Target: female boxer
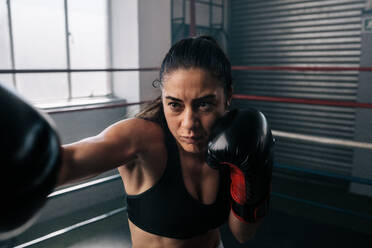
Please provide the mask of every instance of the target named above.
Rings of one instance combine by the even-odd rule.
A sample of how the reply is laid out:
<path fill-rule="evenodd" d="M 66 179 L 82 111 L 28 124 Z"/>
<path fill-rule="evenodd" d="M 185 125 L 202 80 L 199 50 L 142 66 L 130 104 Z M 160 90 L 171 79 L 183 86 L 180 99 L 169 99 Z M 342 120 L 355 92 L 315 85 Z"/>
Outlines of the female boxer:
<path fill-rule="evenodd" d="M 233 234 L 239 242 L 245 242 L 253 236 L 263 216 L 267 213 L 270 190 L 273 140 L 265 118 L 260 112 L 252 109 L 244 111 L 228 111 L 232 94 L 231 66 L 226 56 L 213 38 L 208 37 L 186 38 L 176 43 L 169 51 L 162 62 L 158 83 L 162 95 L 134 118 L 115 123 L 98 135 L 61 147 L 61 163 L 58 178 L 58 186 L 94 176 L 105 171 L 117 168 L 122 178 L 127 196 L 128 218 L 133 248 L 148 247 L 199 247 L 208 248 L 223 247 L 218 229 L 220 225 L 227 222 Z"/>

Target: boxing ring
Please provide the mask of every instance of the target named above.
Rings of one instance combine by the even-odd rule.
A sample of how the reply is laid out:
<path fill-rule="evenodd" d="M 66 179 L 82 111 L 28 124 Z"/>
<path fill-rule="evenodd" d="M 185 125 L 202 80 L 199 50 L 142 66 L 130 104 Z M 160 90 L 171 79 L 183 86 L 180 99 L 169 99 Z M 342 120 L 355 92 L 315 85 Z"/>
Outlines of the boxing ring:
<path fill-rule="evenodd" d="M 346 107 L 355 108 L 372 109 L 372 104 L 368 103 L 351 101 L 342 101 L 277 97 L 250 95 L 234 94 L 233 99 L 250 101 L 287 102 L 285 103 Z M 372 143 L 354 141 L 345 139 L 340 139 L 316 136 L 277 130 L 273 129 L 272 132 L 275 138 L 283 138 L 308 142 L 315 144 L 324 144 L 350 148 L 355 148 L 372 150 Z M 340 174 L 278 163 L 274 163 L 274 171 L 279 170 L 284 170 L 322 177 L 325 179 L 335 179 L 350 183 L 355 183 L 372 186 L 372 180 L 367 178 L 343 175 Z M 27 247 L 61 235 L 94 223 L 126 211 L 126 207 L 124 206 L 75 224 L 46 234 L 28 242 L 14 246 L 17 248 Z M 272 198 L 279 198 L 308 205 L 315 208 L 327 209 L 332 211 L 362 219 L 369 222 L 372 226 L 372 215 L 367 213 L 352 210 L 338 207 L 324 203 L 276 192 L 274 187 L 272 194 Z M 262 66 L 233 66 L 232 69 L 238 71 L 260 71 L 359 71 L 372 72 L 372 67 L 318 67 Z M 110 69 L 81 69 L 21 70 L 0 70 L 0 74 L 35 73 L 60 73 L 91 72 L 101 71 L 112 72 L 141 71 L 156 71 L 160 68 L 112 68 Z M 116 174 L 62 189 L 57 190 L 48 196 L 49 200 L 56 198 L 75 192 L 94 187 L 121 179 L 120 175 Z M 78 111 L 110 108 L 119 107 L 127 107 L 135 105 L 140 105 L 147 102 L 134 102 L 130 103 L 113 103 L 63 108 L 55 110 L 44 110 L 49 114 Z"/>

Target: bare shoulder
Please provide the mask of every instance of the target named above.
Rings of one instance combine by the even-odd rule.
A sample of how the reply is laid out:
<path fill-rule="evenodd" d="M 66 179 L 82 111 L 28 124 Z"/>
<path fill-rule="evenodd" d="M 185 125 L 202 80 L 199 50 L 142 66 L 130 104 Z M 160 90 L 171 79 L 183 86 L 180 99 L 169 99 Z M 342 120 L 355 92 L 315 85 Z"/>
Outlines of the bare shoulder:
<path fill-rule="evenodd" d="M 140 137 L 147 138 L 163 138 L 163 132 L 164 134 L 162 127 L 158 123 L 146 120 L 139 118 L 131 118 L 119 122 L 116 124 L 118 129 L 117 131 L 123 131 L 128 132 Z"/>
<path fill-rule="evenodd" d="M 120 121 L 112 125 L 100 134 L 111 140 L 117 140 L 117 142 L 130 142 L 132 146 L 136 147 L 141 150 L 146 148 L 147 144 L 163 142 L 164 138 L 164 132 L 161 126 L 157 123 L 150 121 L 138 118 L 132 118 Z"/>

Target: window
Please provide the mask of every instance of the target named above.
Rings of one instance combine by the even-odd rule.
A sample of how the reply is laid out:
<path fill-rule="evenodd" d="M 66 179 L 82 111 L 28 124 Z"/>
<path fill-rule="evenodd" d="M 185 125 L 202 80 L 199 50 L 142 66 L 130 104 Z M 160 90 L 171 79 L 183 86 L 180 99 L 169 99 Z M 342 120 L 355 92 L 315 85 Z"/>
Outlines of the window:
<path fill-rule="evenodd" d="M 0 69 L 25 69 L 29 70 L 70 69 L 102 69 L 110 67 L 108 12 L 107 0 L 10 0 L 8 5 L 6 0 L 0 0 Z M 111 94 L 110 77 L 108 72 L 45 72 L 35 73 L 0 74 L 0 81 L 7 86 L 13 87 L 28 99 L 36 103 L 85 98 L 90 98 L 100 96 L 107 96 Z"/>

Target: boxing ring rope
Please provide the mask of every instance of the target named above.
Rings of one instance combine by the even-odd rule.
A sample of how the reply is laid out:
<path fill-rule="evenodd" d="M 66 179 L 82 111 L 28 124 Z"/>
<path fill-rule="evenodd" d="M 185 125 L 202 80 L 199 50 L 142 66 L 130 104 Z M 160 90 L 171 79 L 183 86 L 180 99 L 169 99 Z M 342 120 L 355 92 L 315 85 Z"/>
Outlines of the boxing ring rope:
<path fill-rule="evenodd" d="M 326 66 L 322 67 L 316 66 L 232 66 L 232 71 L 355 71 L 372 72 L 372 67 L 352 67 L 330 66 Z M 116 72 L 139 71 L 159 71 L 160 67 L 144 67 L 142 68 L 108 68 L 86 69 L 0 69 L 0 74 L 7 74 L 30 73 L 63 73 L 86 72 Z"/>
<path fill-rule="evenodd" d="M 121 179 L 120 175 L 118 174 L 114 175 L 105 177 L 95 180 L 69 187 L 59 190 L 55 191 L 52 193 L 48 195 L 48 197 L 49 199 L 57 197 L 73 192 L 88 188 L 102 184 L 114 181 L 114 180 Z"/>
<path fill-rule="evenodd" d="M 124 102 L 116 103 L 101 103 L 83 106 L 75 106 L 69 107 L 69 106 L 56 109 L 51 109 L 41 110 L 44 112 L 48 114 L 63 113 L 69 112 L 84 111 L 88 110 L 107 109 L 121 107 L 126 107 L 130 106 L 139 105 L 147 103 L 149 103 L 149 101 L 139 101 L 141 102 L 136 102 L 128 103 Z"/>
<path fill-rule="evenodd" d="M 22 248 L 39 243 L 46 240 L 56 237 L 74 230 L 88 225 L 126 211 L 126 207 L 122 207 L 113 210 L 106 213 L 86 220 L 61 229 L 50 233 L 38 238 L 16 246 L 14 248 Z M 372 216 L 367 214 L 358 212 L 329 205 L 284 194 L 276 192 L 271 192 L 272 196 L 294 201 L 317 207 L 331 210 L 337 212 L 362 218 L 372 222 Z M 50 199 L 74 192 L 117 180 L 121 178 L 119 174 L 109 176 L 70 187 L 53 192 L 47 197 Z M 339 179 L 368 185 L 372 185 L 372 180 L 356 177 L 345 176 L 329 173 L 311 170 L 298 167 L 288 166 L 279 164 L 275 164 L 273 167 L 293 170 L 327 177 L 331 177 Z"/>
<path fill-rule="evenodd" d="M 310 99 L 290 98 L 248 95 L 235 94 L 232 98 L 236 99 L 280 102 L 308 104 L 372 109 L 372 104 L 347 101 L 335 101 L 315 99 Z M 329 138 L 287 132 L 276 130 L 272 130 L 274 136 L 278 137 L 294 139 L 317 143 L 366 149 L 372 149 L 372 143 L 358 142 L 349 140 Z M 372 72 L 372 67 L 317 67 L 283 66 L 233 66 L 232 69 L 239 71 L 305 71 L 361 71 Z M 104 219 L 119 213 L 126 211 L 126 207 L 121 207 L 113 210 L 106 213 L 78 223 L 17 246 L 14 248 L 21 248 L 38 243 Z M 0 74 L 33 73 L 53 73 L 76 72 L 117 72 L 140 71 L 156 71 L 160 68 L 130 68 L 88 69 L 51 69 L 35 70 L 31 69 L 19 70 L 0 70 Z M 274 163 L 274 167 L 284 169 L 327 177 L 368 185 L 372 185 L 372 180 L 360 177 L 346 176 L 333 173 Z M 363 218 L 372 222 L 372 216 L 370 215 L 317 202 L 299 198 L 275 192 L 271 192 L 273 196 L 302 203 L 313 206 L 327 209 L 346 214 Z M 110 182 L 121 179 L 120 174 L 106 177 L 55 191 L 48 196 L 49 199 Z M 147 103 L 147 100 L 142 102 L 124 103 L 98 104 L 94 105 L 69 107 L 52 110 L 42 110 L 45 112 L 51 114 L 57 113 L 99 109 L 119 107 L 125 107 Z"/>
<path fill-rule="evenodd" d="M 53 232 L 38 238 L 16 246 L 13 248 L 22 248 L 39 243 L 46 240 L 56 237 L 74 230 L 80 228 L 107 218 L 120 213 L 126 211 L 126 207 L 122 207 L 113 210 L 106 213 L 86 220 L 67 227 Z M 318 207 L 329 209 L 334 211 L 356 216 L 370 220 L 372 220 L 372 216 L 367 215 L 356 212 L 355 211 L 347 210 L 311 201 L 290 196 L 278 193 L 272 192 L 272 195 L 294 201 L 299 202 Z"/>
<path fill-rule="evenodd" d="M 46 240 L 56 237 L 74 230 L 80 228 L 107 218 L 120 213 L 126 211 L 126 207 L 122 207 L 110 211 L 106 213 L 86 220 L 69 226 L 53 232 L 38 238 L 16 246 L 13 248 L 22 248 L 39 243 Z M 272 196 L 294 201 L 317 207 L 328 209 L 337 212 L 350 215 L 355 216 L 366 219 L 372 222 L 372 216 L 354 211 L 340 208 L 325 204 L 313 201 L 303 199 L 279 193 L 275 192 L 271 192 Z M 120 175 L 113 175 L 86 183 L 79 185 L 73 186 L 62 190 L 58 190 L 49 195 L 48 198 L 51 198 L 87 188 L 101 184 L 113 181 L 121 178 Z M 372 181 L 367 180 L 359 183 L 364 183 L 372 186 Z M 348 180 L 348 177 L 340 177 L 340 179 Z M 281 165 L 274 165 L 277 167 L 281 167 L 286 168 Z M 328 176 L 327 174 L 322 176 Z"/>
<path fill-rule="evenodd" d="M 372 149 L 372 143 L 362 142 L 353 141 L 349 140 L 332 138 L 328 138 L 311 135 L 305 135 L 301 134 L 282 131 L 274 130 L 272 130 L 273 135 L 277 137 L 288 138 L 296 140 L 314 142 L 312 143 L 329 144 L 339 146 L 355 148 Z"/>
<path fill-rule="evenodd" d="M 298 172 L 302 172 L 308 174 L 316 175 L 325 177 L 330 178 L 339 179 L 348 182 L 352 182 L 372 186 L 372 180 L 370 179 L 359 177 L 342 175 L 318 170 L 309 169 L 291 165 L 292 166 L 276 163 L 274 163 L 274 168 L 286 169 L 289 170 Z"/>
<path fill-rule="evenodd" d="M 145 67 L 143 68 L 111 68 L 83 69 L 2 69 L 0 70 L 0 74 L 16 74 L 35 73 L 65 73 L 86 72 L 123 72 L 144 71 L 157 71 L 161 68 L 153 67 Z"/>
<path fill-rule="evenodd" d="M 16 246 L 13 248 L 22 248 L 30 246 L 52 238 L 56 237 L 74 230 L 85 226 L 96 222 L 107 218 L 120 213 L 126 211 L 126 207 L 121 207 L 123 208 L 118 208 L 101 215 L 91 218 L 86 220 L 56 231 L 43 236 L 25 243 Z"/>
<path fill-rule="evenodd" d="M 277 197 L 286 199 L 294 201 L 321 208 L 329 209 L 330 210 L 341 213 L 358 217 L 365 219 L 369 221 L 372 221 L 372 216 L 364 213 L 361 213 L 354 211 L 346 209 L 340 208 L 333 206 L 313 201 L 300 198 L 291 196 L 288 195 L 275 192 L 271 192 L 272 196 L 276 196 Z"/>
<path fill-rule="evenodd" d="M 350 101 L 343 101 L 329 100 L 313 99 L 299 98 L 277 97 L 266 96 L 250 95 L 234 94 L 233 97 L 234 99 L 251 100 L 263 101 L 278 102 L 294 103 L 301 104 L 317 105 L 330 106 L 346 107 L 357 108 L 367 108 L 371 109 L 372 108 L 372 104 L 370 103 L 366 103 Z"/>
<path fill-rule="evenodd" d="M 323 67 L 315 66 L 232 66 L 232 70 L 241 71 L 363 71 L 372 72 L 372 67 L 351 67 L 331 66 L 321 66 Z"/>

